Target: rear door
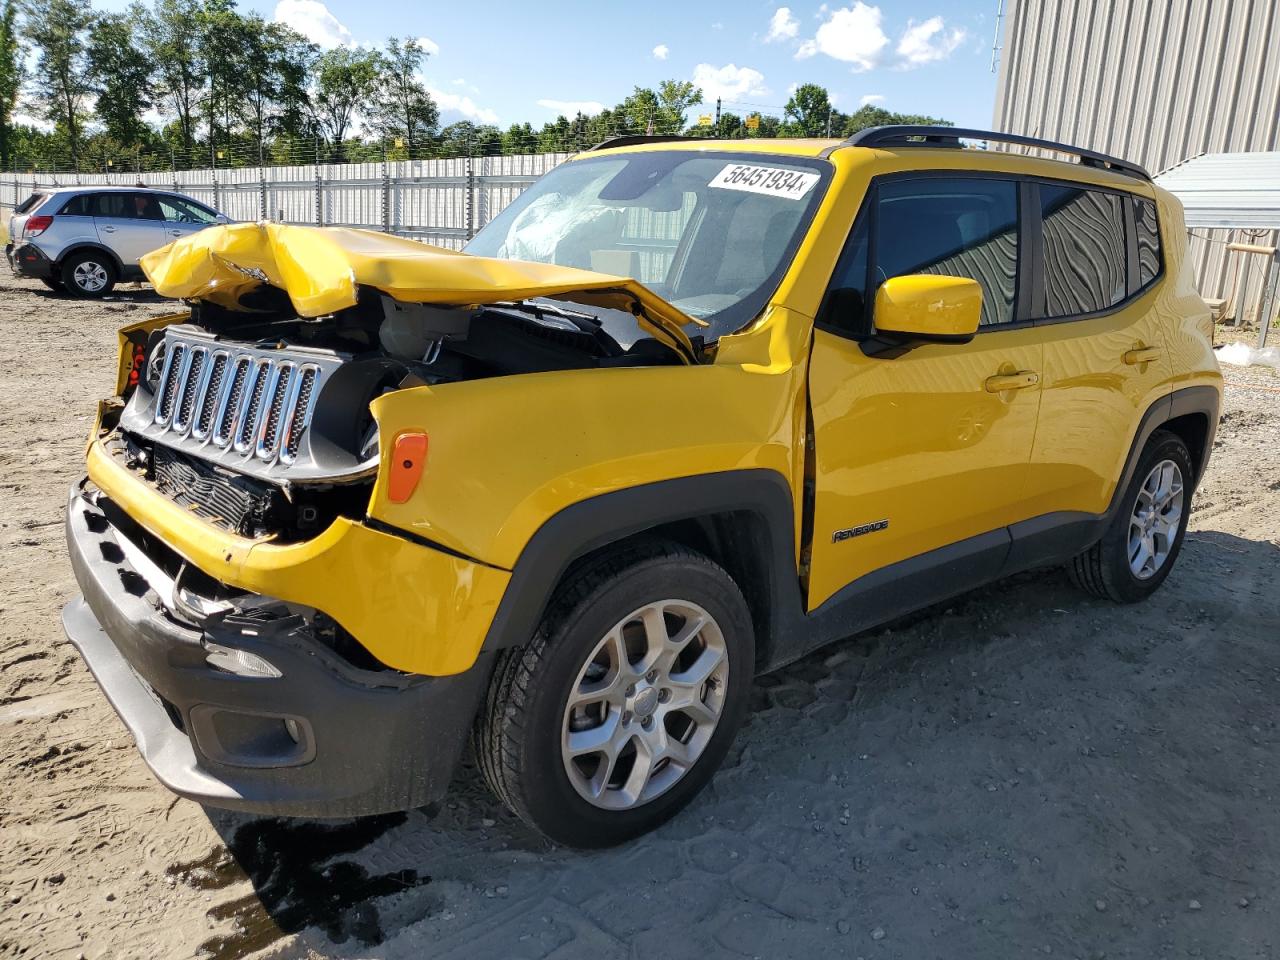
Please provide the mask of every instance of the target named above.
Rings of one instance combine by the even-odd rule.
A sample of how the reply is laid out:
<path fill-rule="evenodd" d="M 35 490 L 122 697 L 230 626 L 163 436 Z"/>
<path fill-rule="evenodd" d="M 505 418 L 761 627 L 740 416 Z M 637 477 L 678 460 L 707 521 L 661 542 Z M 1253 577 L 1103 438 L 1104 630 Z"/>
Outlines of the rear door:
<path fill-rule="evenodd" d="M 112 191 L 95 194 L 94 218 L 99 240 L 113 251 L 126 267 L 137 267 L 140 256 L 166 244 L 163 215 L 154 194 Z"/>
<path fill-rule="evenodd" d="M 944 594 L 997 575 L 1008 549 L 1007 524 L 1027 517 L 1026 474 L 1036 428 L 1042 351 L 1034 327 L 1022 319 L 1020 189 L 1015 179 L 948 174 L 892 177 L 874 184 L 838 266 L 815 335 L 810 366 L 810 394 L 815 445 L 815 484 L 808 608 L 815 609 L 844 586 L 879 571 L 901 584 L 909 573 L 927 573 L 920 591 Z M 980 330 L 968 344 L 927 344 L 898 353 L 875 350 L 873 303 L 877 286 L 892 276 L 923 273 L 971 277 L 984 287 Z"/>
<path fill-rule="evenodd" d="M 1070 183 L 1044 181 L 1030 185 L 1038 194 L 1039 225 L 1036 238 L 1041 248 L 1042 275 L 1033 312 L 1045 337 L 1043 397 L 1029 480 L 1037 514 L 1063 513 L 1102 514 L 1107 510 L 1142 414 L 1169 391 L 1170 360 L 1158 311 L 1157 283 L 1160 261 L 1153 204 L 1140 205 L 1133 194 Z"/>

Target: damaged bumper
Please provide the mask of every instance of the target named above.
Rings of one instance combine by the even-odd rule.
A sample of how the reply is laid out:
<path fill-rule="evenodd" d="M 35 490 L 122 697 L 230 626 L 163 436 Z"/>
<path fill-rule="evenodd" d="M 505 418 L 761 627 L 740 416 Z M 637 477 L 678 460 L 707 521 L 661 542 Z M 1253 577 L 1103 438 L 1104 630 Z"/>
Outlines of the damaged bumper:
<path fill-rule="evenodd" d="M 10 268 L 15 275 L 37 279 L 54 279 L 55 269 L 53 262 L 37 247 L 31 243 L 21 242 L 17 244 L 7 244 L 5 249 Z"/>
<path fill-rule="evenodd" d="M 82 594 L 62 612 L 65 630 L 137 742 L 144 759 L 161 782 L 180 795 L 214 806 L 270 815 L 341 817 L 409 809 L 442 796 L 455 768 L 490 669 L 488 654 L 459 676 L 429 677 L 355 668 L 319 641 L 309 620 L 288 605 L 258 597 L 174 603 L 184 588 L 146 558 L 146 533 L 102 493 L 78 483 L 69 500 L 65 527 L 70 557 Z"/>

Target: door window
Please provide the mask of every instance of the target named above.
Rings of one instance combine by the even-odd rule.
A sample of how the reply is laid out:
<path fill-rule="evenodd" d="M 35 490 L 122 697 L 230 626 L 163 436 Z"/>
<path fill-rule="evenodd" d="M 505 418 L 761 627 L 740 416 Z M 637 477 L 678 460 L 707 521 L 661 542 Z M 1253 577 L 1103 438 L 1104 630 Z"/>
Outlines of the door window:
<path fill-rule="evenodd" d="M 932 274 L 975 279 L 983 287 L 981 325 L 993 325 L 1013 321 L 1018 257 L 1018 189 L 1013 180 L 942 178 L 937 179 L 892 181 L 880 187 L 876 226 L 874 282 L 876 286 L 892 277 L 915 274 Z"/>
<path fill-rule="evenodd" d="M 217 217 L 211 212 L 183 198 L 171 196 L 161 196 L 156 198 L 164 219 L 169 222 L 204 225 L 214 223 Z"/>
<path fill-rule="evenodd" d="M 1043 223 L 1045 303 L 1044 318 L 1058 318 L 1107 310 L 1126 298 L 1126 257 L 1123 204 L 1121 195 L 1067 186 L 1044 183 L 1039 185 Z"/>
<path fill-rule="evenodd" d="M 147 220 L 159 221 L 164 218 L 154 195 L 148 194 L 120 192 L 110 192 L 93 195 L 91 204 L 93 216 L 100 218 Z"/>
<path fill-rule="evenodd" d="M 1015 181 L 989 178 L 939 178 L 892 180 L 878 185 L 870 209 L 865 208 L 847 242 L 829 288 L 822 313 L 824 323 L 856 334 L 870 331 L 864 317 L 879 285 L 892 277 L 915 274 L 930 274 L 970 278 L 981 284 L 983 297 L 980 325 L 993 326 L 1013 321 L 1019 250 L 1018 219 L 1018 186 Z M 873 262 L 869 278 L 867 268 L 869 256 Z"/>

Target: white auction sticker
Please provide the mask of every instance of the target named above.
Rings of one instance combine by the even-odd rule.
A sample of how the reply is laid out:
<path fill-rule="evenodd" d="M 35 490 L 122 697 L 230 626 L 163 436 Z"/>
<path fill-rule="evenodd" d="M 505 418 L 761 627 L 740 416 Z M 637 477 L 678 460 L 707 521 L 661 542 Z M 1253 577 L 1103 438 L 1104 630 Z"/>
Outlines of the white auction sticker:
<path fill-rule="evenodd" d="M 708 183 L 711 187 L 737 190 L 797 200 L 803 198 L 819 179 L 818 173 L 790 169 L 734 163 L 729 163 Z"/>

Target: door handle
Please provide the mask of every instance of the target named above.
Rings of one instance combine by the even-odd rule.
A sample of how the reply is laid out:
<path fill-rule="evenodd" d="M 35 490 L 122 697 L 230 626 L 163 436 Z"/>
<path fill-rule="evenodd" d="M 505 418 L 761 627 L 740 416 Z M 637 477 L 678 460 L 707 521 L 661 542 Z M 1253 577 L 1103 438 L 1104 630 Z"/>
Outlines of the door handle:
<path fill-rule="evenodd" d="M 114 226 L 106 225 L 99 228 L 104 232 L 111 233 L 115 232 L 116 228 Z"/>
<path fill-rule="evenodd" d="M 987 392 L 996 393 L 1033 387 L 1039 383 L 1039 373 L 1032 371 L 1018 371 L 1013 373 L 996 375 L 987 378 L 985 382 L 985 388 Z"/>
<path fill-rule="evenodd" d="M 1157 348 L 1149 347 L 1140 347 L 1125 352 L 1122 357 L 1124 363 L 1128 365 L 1134 365 L 1151 362 L 1157 359 L 1160 353 Z"/>

